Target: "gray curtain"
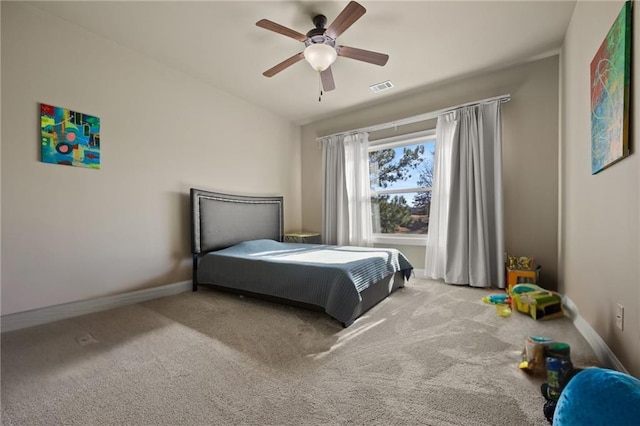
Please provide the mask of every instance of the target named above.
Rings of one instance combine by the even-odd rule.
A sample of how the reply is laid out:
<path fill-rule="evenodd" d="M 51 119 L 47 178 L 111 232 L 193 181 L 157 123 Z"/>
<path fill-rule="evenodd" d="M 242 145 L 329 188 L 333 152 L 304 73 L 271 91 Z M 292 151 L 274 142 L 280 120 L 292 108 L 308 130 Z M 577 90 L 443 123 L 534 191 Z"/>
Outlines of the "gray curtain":
<path fill-rule="evenodd" d="M 430 278 L 443 280 L 447 283 L 469 285 L 477 287 L 505 287 L 504 276 L 504 244 L 503 221 L 501 118 L 500 100 L 495 102 L 462 108 L 439 117 L 436 126 L 436 148 L 432 197 L 425 261 L 425 275 Z"/>
<path fill-rule="evenodd" d="M 355 133 L 357 134 L 331 136 L 322 139 L 323 155 L 323 223 L 322 237 L 324 243 L 331 244 L 361 246 L 370 246 L 372 231 L 368 158 L 368 133 Z"/>

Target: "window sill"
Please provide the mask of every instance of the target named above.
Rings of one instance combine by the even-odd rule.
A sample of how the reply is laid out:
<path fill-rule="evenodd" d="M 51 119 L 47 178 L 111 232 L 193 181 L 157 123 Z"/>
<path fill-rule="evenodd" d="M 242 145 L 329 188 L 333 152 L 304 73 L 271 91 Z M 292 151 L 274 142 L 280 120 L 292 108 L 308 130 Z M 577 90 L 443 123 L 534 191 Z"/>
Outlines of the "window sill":
<path fill-rule="evenodd" d="M 375 234 L 372 238 L 372 242 L 376 244 L 393 244 L 397 245 L 418 246 L 426 246 L 426 242 L 427 238 L 426 235 L 414 236 L 416 235 L 402 235 L 398 234 L 394 235 L 389 235 Z"/>

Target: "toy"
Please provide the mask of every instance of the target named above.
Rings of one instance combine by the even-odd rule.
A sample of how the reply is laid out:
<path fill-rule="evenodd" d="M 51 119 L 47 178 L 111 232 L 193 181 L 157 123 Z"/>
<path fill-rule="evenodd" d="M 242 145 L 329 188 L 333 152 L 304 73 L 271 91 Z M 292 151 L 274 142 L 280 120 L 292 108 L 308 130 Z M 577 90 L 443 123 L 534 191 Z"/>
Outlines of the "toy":
<path fill-rule="evenodd" d="M 589 367 L 578 371 L 570 377 L 559 398 L 553 419 L 553 424 L 557 426 L 578 425 L 637 425 L 640 418 L 640 380 L 628 374 L 613 370 L 595 367 Z"/>
<path fill-rule="evenodd" d="M 512 310 L 509 304 L 496 304 L 496 310 L 498 315 L 502 317 L 507 317 L 511 315 Z"/>
<path fill-rule="evenodd" d="M 546 401 L 543 407 L 543 412 L 547 420 L 552 424 L 557 402 L 563 390 L 576 372 L 572 364 L 570 357 L 570 348 L 567 343 L 559 342 L 554 342 L 547 346 L 545 350 L 546 356 L 546 369 L 547 381 L 541 385 L 541 392 Z"/>
<path fill-rule="evenodd" d="M 538 266 L 534 269 L 529 270 L 511 269 L 507 269 L 506 274 L 506 283 L 509 290 L 515 285 L 522 283 L 528 283 L 535 284 L 539 282 L 539 277 L 541 266 Z"/>
<path fill-rule="evenodd" d="M 535 294 L 531 296 L 532 303 L 531 301 L 530 315 L 535 320 L 546 320 L 564 317 L 564 313 L 562 309 L 562 304 L 561 297 L 557 294 L 550 292 L 545 292 L 540 294 Z"/>
<path fill-rule="evenodd" d="M 511 288 L 510 291 L 510 295 L 512 296 L 515 294 L 520 294 L 529 292 L 534 291 L 539 291 L 543 290 L 542 288 L 534 284 L 526 283 L 522 283 L 524 284 L 518 284 Z"/>
<path fill-rule="evenodd" d="M 533 270 L 535 267 L 535 260 L 533 257 L 525 256 L 521 256 L 519 257 L 506 255 L 507 261 L 507 269 L 518 270 Z"/>
<path fill-rule="evenodd" d="M 544 291 L 542 288 L 534 284 L 518 284 L 514 286 L 509 288 L 509 294 L 511 298 L 511 303 L 512 309 L 517 310 L 521 313 L 525 314 L 529 314 L 530 310 L 530 306 L 521 299 L 524 294 L 535 292 L 539 292 Z"/>
<path fill-rule="evenodd" d="M 569 376 L 573 370 L 573 366 L 570 357 L 570 348 L 568 344 L 563 342 L 554 342 L 545 347 L 546 363 L 547 387 L 543 386 L 541 390 L 545 398 L 557 401 L 562 390 L 568 381 Z"/>
<path fill-rule="evenodd" d="M 545 370 L 545 351 L 547 346 L 553 343 L 553 339 L 541 336 L 530 335 L 525 340 L 525 345 L 522 352 L 522 361 L 519 365 L 520 369 L 533 374 L 542 374 Z"/>
<path fill-rule="evenodd" d="M 512 311 L 511 304 L 511 299 L 509 295 L 505 294 L 492 294 L 487 296 L 483 297 L 483 302 L 490 304 L 494 304 L 496 307 L 497 314 L 502 317 L 506 317 L 510 315 Z"/>
<path fill-rule="evenodd" d="M 490 304 L 508 304 L 510 301 L 510 296 L 507 294 L 493 294 L 483 297 L 483 302 Z"/>
<path fill-rule="evenodd" d="M 505 253 L 506 263 L 506 271 L 505 278 L 508 289 L 517 284 L 522 283 L 537 283 L 539 280 L 541 265 L 536 265 L 534 257 L 522 256 L 518 257 L 509 255 Z"/>
<path fill-rule="evenodd" d="M 552 319 L 564 316 L 561 298 L 558 294 L 548 291 L 534 284 L 517 284 L 510 289 L 510 295 L 512 299 L 512 308 L 523 314 L 529 314 L 534 320 L 543 320 Z"/>

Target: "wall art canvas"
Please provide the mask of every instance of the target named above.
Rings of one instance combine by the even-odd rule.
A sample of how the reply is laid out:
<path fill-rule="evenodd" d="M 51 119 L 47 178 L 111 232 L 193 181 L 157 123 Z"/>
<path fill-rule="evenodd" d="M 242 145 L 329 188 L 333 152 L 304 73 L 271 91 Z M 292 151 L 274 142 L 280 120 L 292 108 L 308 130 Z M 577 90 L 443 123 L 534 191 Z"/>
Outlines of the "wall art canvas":
<path fill-rule="evenodd" d="M 592 174 L 596 174 L 629 155 L 629 124 L 631 45 L 632 2 L 627 0 L 592 61 L 590 66 L 591 74 L 591 160 Z"/>
<path fill-rule="evenodd" d="M 98 169 L 100 169 L 100 118 L 63 108 L 40 103 L 41 137 L 41 162 Z"/>

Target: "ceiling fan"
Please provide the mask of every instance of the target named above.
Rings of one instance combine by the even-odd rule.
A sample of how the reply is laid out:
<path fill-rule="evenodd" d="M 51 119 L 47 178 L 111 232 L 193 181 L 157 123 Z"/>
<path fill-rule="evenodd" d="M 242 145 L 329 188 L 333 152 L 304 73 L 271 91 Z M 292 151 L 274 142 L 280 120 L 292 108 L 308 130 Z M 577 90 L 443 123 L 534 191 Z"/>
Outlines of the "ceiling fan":
<path fill-rule="evenodd" d="M 312 20 L 315 27 L 305 34 L 296 31 L 266 19 L 262 19 L 256 23 L 257 26 L 292 38 L 305 43 L 305 48 L 303 52 L 298 53 L 276 65 L 262 74 L 267 77 L 271 77 L 301 60 L 306 59 L 315 70 L 319 72 L 324 91 L 330 91 L 336 89 L 330 65 L 340 56 L 382 66 L 387 63 L 389 55 L 336 44 L 336 39 L 365 13 L 366 9 L 356 1 L 351 1 L 340 13 L 330 25 L 325 28 L 328 19 L 323 15 L 315 15 Z"/>

